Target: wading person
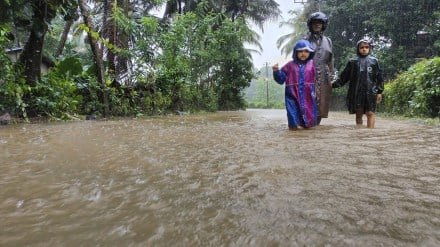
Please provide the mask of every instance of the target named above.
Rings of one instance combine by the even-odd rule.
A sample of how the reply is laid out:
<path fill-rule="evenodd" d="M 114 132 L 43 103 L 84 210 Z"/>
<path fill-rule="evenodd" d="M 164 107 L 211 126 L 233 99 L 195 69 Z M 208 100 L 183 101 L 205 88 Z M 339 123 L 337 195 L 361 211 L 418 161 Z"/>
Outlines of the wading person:
<path fill-rule="evenodd" d="M 349 86 L 347 94 L 347 106 L 350 114 L 356 114 L 356 127 L 362 127 L 363 123 L 363 115 L 367 115 L 367 128 L 375 128 L 375 112 L 377 103 L 380 103 L 382 99 L 382 93 L 384 86 L 383 78 L 382 75 L 378 60 L 370 54 L 371 50 L 370 41 L 363 39 L 358 41 L 356 47 L 357 57 L 349 61 L 339 77 L 333 84 L 334 88 L 342 86 L 349 82 Z"/>
<path fill-rule="evenodd" d="M 287 113 L 288 126 L 290 130 L 297 130 L 300 126 L 304 128 L 309 128 L 317 125 L 317 106 L 315 90 L 315 69 L 313 59 L 314 51 L 310 43 L 306 40 L 299 40 L 295 45 L 293 53 L 293 60 L 284 65 L 280 70 L 277 63 L 272 67 L 274 80 L 281 85 L 285 83 L 285 105 Z"/>
<path fill-rule="evenodd" d="M 334 70 L 334 61 L 332 49 L 332 42 L 330 38 L 324 35 L 324 32 L 328 24 L 328 18 L 323 12 L 315 12 L 309 16 L 307 23 L 310 33 L 305 37 L 312 45 L 315 51 L 314 62 L 315 60 L 316 74 L 316 89 L 318 108 L 319 109 L 318 124 L 320 124 L 322 118 L 328 118 L 332 89 L 331 83 Z"/>

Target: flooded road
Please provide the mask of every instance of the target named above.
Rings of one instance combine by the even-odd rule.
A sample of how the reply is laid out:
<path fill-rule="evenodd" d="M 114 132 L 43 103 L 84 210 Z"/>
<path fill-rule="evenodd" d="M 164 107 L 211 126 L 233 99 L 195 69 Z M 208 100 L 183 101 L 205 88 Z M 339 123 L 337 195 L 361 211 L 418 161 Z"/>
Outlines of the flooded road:
<path fill-rule="evenodd" d="M 378 117 L 375 129 L 355 129 L 353 115 L 334 112 L 317 127 L 311 130 L 287 131 L 285 110 L 249 110 L 240 112 L 228 112 L 131 120 L 98 121 L 0 126 L 0 246 L 440 246 L 440 130 L 439 126 L 426 126 L 407 121 L 392 120 Z"/>

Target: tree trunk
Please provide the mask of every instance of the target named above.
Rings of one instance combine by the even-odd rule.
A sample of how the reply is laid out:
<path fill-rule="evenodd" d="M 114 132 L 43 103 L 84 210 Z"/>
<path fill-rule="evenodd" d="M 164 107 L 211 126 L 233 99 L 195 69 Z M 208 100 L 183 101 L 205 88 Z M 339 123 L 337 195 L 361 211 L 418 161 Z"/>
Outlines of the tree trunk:
<path fill-rule="evenodd" d="M 60 41 L 57 49 L 55 53 L 55 57 L 59 57 L 63 52 L 65 45 L 65 44 L 67 40 L 68 34 L 73 23 L 73 20 L 70 20 L 66 21 L 62 35 L 60 39 Z"/>
<path fill-rule="evenodd" d="M 173 14 L 175 14 L 177 10 L 177 2 L 174 0 L 168 0 L 166 3 L 165 9 L 162 20 L 167 20 L 171 18 Z"/>
<path fill-rule="evenodd" d="M 36 30 L 33 28 L 30 32 L 29 37 L 19 58 L 19 62 L 22 66 L 24 71 L 25 79 L 28 85 L 35 86 L 37 81 L 41 76 L 42 51 L 44 42 L 45 30 Z"/>
<path fill-rule="evenodd" d="M 33 4 L 33 15 L 32 24 L 29 37 L 24 47 L 22 54 L 20 55 L 19 62 L 23 66 L 26 82 L 31 86 L 35 85 L 37 81 L 41 76 L 42 50 L 43 50 L 44 40 L 45 35 L 48 30 L 48 25 L 56 14 L 56 8 L 52 8 L 44 1 L 37 1 L 37 3 Z"/>
<path fill-rule="evenodd" d="M 129 49 L 129 37 L 127 33 L 123 30 L 118 27 L 113 17 L 115 7 L 119 7 L 123 9 L 125 15 L 128 16 L 129 12 L 132 8 L 128 0 L 120 0 L 114 1 L 104 0 L 104 13 L 105 29 L 103 33 L 103 36 L 108 39 L 110 43 L 116 47 L 124 49 Z M 115 51 L 107 48 L 106 56 L 108 63 L 108 72 L 112 79 L 113 80 L 111 85 L 114 87 L 119 87 L 123 84 L 128 85 L 130 80 L 127 75 L 128 67 L 128 61 L 127 57 L 126 57 L 114 52 Z"/>
<path fill-rule="evenodd" d="M 130 82 L 131 80 L 128 75 L 129 67 L 129 59 L 127 56 L 119 55 L 118 54 L 116 64 L 116 68 L 117 74 L 120 79 L 120 83 L 127 85 L 131 84 Z M 119 32 L 118 31 L 115 42 L 117 42 L 117 46 L 125 50 L 129 50 L 129 34 L 124 30 Z M 121 1 L 120 5 L 124 9 L 124 13 L 129 19 L 133 18 L 129 13 L 131 12 L 133 8 L 129 1 L 127 0 L 118 0 Z"/>
<path fill-rule="evenodd" d="M 80 8 L 84 23 L 89 29 L 88 35 L 88 39 L 90 44 L 93 55 L 96 68 L 96 75 L 99 83 L 101 87 L 101 96 L 102 102 L 104 106 L 103 113 L 104 117 L 108 116 L 109 110 L 109 105 L 108 96 L 106 92 L 106 88 L 105 77 L 104 67 L 100 48 L 96 39 L 92 37 L 91 32 L 93 32 L 93 27 L 92 22 L 86 2 L 86 0 L 78 0 L 78 4 Z"/>
<path fill-rule="evenodd" d="M 118 3 L 116 1 L 108 0 L 104 0 L 104 27 L 103 36 L 108 39 L 110 44 L 117 46 L 116 39 L 117 41 L 117 30 L 115 22 L 113 18 L 114 13 L 113 12 L 115 7 L 117 7 L 113 5 Z M 116 64 L 116 56 L 111 49 L 107 49 L 106 55 L 108 63 L 108 72 L 113 80 L 113 85 L 116 84 L 117 71 Z"/>

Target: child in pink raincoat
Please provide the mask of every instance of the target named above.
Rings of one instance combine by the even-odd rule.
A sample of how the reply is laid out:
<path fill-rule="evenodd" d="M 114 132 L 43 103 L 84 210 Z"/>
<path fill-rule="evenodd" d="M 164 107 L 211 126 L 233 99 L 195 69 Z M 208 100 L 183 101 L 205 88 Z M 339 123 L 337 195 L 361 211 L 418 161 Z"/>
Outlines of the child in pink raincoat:
<path fill-rule="evenodd" d="M 309 41 L 305 40 L 299 40 L 295 45 L 293 53 L 293 60 L 289 62 L 280 69 L 276 63 L 272 68 L 274 80 L 281 85 L 285 83 L 285 105 L 287 113 L 288 126 L 290 130 L 296 130 L 300 127 L 307 128 L 313 127 L 317 125 L 318 113 L 315 84 L 315 67 L 313 59 L 314 51 Z"/>

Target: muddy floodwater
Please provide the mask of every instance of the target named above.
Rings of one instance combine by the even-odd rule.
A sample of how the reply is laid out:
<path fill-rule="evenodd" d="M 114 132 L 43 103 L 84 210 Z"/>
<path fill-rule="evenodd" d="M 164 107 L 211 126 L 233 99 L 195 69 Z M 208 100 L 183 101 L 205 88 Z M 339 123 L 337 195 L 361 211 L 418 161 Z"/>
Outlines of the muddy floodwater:
<path fill-rule="evenodd" d="M 109 121 L 88 121 L 0 126 L 0 246 L 440 246 L 440 126 L 426 126 L 412 121 L 394 120 L 378 117 L 375 129 L 356 129 L 353 115 L 343 112 L 332 112 L 329 119 L 323 119 L 322 125 L 310 130 L 287 131 L 285 110 L 249 110 L 245 111 Z"/>

